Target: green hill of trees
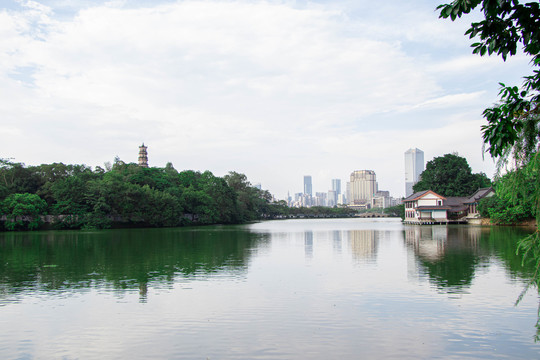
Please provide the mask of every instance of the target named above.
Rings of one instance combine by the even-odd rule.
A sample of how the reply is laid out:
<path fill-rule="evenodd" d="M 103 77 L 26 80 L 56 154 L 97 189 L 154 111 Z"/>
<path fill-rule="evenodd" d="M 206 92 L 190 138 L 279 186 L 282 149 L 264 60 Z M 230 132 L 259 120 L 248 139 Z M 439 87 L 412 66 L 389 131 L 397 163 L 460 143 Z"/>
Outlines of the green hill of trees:
<path fill-rule="evenodd" d="M 277 205 L 271 203 L 271 193 L 252 187 L 245 175 L 233 172 L 223 177 L 214 176 L 210 171 L 201 172 L 189 170 L 179 172 L 169 163 L 163 168 L 154 167 L 146 168 L 117 159 L 109 169 L 98 167 L 93 169 L 85 165 L 68 165 L 58 163 L 29 166 L 0 159 L 0 215 L 4 216 L 4 230 L 22 230 L 39 228 L 42 224 L 41 215 L 50 215 L 55 228 L 107 228 L 116 223 L 128 226 L 145 226 L 156 227 L 179 226 L 194 224 L 236 224 L 263 218 L 273 214 Z"/>

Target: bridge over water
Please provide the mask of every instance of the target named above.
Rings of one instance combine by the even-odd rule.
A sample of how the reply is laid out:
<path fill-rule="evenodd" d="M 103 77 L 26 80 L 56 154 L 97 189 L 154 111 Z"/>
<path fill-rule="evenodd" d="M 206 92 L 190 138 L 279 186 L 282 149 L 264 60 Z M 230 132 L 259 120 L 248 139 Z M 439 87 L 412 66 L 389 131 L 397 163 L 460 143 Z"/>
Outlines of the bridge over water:
<path fill-rule="evenodd" d="M 357 214 L 353 215 L 356 217 L 365 218 L 382 218 L 391 217 L 387 214 L 379 213 L 359 213 L 361 214 Z"/>

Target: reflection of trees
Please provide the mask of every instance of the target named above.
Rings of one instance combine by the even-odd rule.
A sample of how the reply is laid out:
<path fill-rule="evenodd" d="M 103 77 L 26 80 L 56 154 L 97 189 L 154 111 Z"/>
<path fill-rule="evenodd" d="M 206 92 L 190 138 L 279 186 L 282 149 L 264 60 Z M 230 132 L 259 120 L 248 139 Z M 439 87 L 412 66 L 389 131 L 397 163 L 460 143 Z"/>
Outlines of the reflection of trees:
<path fill-rule="evenodd" d="M 0 296 L 28 291 L 89 287 L 99 284 L 111 285 L 115 288 L 139 289 L 142 297 L 146 296 L 147 286 L 154 282 L 164 283 L 171 282 L 176 276 L 194 277 L 204 276 L 213 272 L 221 272 L 235 277 L 245 273 L 248 260 L 248 250 L 262 234 L 255 234 L 233 227 L 222 228 L 211 227 L 199 229 L 141 229 L 105 231 L 92 233 L 84 232 L 10 233 L 2 234 L 0 238 Z"/>
<path fill-rule="evenodd" d="M 487 235 L 482 237 L 480 245 L 496 255 L 500 259 L 511 276 L 526 279 L 530 279 L 534 272 L 534 264 L 529 264 L 522 267 L 522 259 L 521 255 L 516 254 L 516 244 L 518 240 L 524 237 L 535 229 L 530 229 L 515 227 L 496 227 Z"/>
<path fill-rule="evenodd" d="M 360 259 L 371 258 L 375 256 L 377 247 L 376 236 L 375 230 L 352 230 L 348 231 L 348 235 L 352 253 L 355 258 Z"/>
<path fill-rule="evenodd" d="M 521 267 L 520 257 L 515 254 L 515 243 L 522 235 L 522 230 L 512 228 L 458 226 L 412 226 L 405 229 L 405 240 L 407 244 L 414 252 L 417 258 L 420 271 L 425 271 L 431 280 L 440 288 L 452 292 L 471 285 L 476 268 L 486 260 L 488 255 L 494 255 L 503 261 L 504 266 L 513 274 L 518 274 L 527 278 L 531 270 Z"/>

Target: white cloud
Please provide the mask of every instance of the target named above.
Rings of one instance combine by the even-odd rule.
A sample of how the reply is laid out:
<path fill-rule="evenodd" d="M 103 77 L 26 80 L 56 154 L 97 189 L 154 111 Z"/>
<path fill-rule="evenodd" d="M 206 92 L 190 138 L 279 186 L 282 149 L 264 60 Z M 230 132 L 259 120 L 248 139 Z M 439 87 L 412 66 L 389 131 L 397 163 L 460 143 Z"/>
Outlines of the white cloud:
<path fill-rule="evenodd" d="M 287 190 L 300 191 L 302 174 L 320 174 L 321 191 L 326 191 L 331 178 L 347 176 L 355 168 L 375 168 L 382 184 L 392 178 L 391 192 L 401 192 L 403 151 L 412 146 L 429 150 L 431 137 L 441 136 L 432 151 L 447 152 L 470 148 L 467 142 L 479 143 L 478 126 L 487 90 L 454 84 L 448 79 L 466 71 L 472 82 L 476 78 L 470 71 L 481 63 L 461 52 L 437 60 L 441 37 L 446 44 L 445 52 L 463 47 L 461 32 L 450 36 L 448 24 L 438 19 L 432 8 L 419 7 L 400 17 L 401 3 L 385 18 L 374 16 L 383 10 L 373 7 L 363 12 L 344 3 L 298 5 L 286 2 L 185 1 L 134 6 L 129 2 L 114 2 L 82 7 L 71 16 L 59 16 L 51 9 L 30 1 L 22 11 L 0 10 L 0 93 L 6 101 L 0 106 L 3 116 L 0 129 L 11 129 L 11 135 L 0 150 L 7 155 L 28 163 L 61 161 L 99 165 L 117 155 L 126 161 L 136 161 L 138 143 L 148 144 L 151 164 L 159 167 L 171 160 L 177 168 L 209 169 L 220 176 L 229 170 L 245 172 L 253 182 L 259 182 L 282 198 Z M 450 131 L 471 123 L 470 135 Z M 423 56 L 416 57 L 410 47 L 424 45 Z M 18 77 L 21 68 L 27 73 Z"/>

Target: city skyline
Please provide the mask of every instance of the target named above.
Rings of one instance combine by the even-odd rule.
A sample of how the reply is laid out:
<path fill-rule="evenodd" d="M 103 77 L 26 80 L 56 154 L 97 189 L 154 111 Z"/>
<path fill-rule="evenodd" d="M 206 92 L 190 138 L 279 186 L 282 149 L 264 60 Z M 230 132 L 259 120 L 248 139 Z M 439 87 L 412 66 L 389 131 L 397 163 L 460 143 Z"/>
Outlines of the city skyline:
<path fill-rule="evenodd" d="M 349 181 L 346 182 L 346 189 L 345 193 L 341 193 L 341 179 L 332 179 L 331 184 L 331 189 L 322 192 L 317 190 L 313 196 L 312 191 L 312 177 L 309 175 L 304 175 L 304 191 L 295 193 L 293 198 L 288 191 L 286 200 L 289 206 L 296 207 L 327 206 L 331 207 L 339 205 L 344 205 L 357 207 L 359 209 L 376 208 L 384 208 L 396 205 L 400 203 L 400 199 L 392 196 L 388 190 L 381 190 L 378 185 L 376 173 L 372 170 L 355 170 L 350 174 Z"/>

